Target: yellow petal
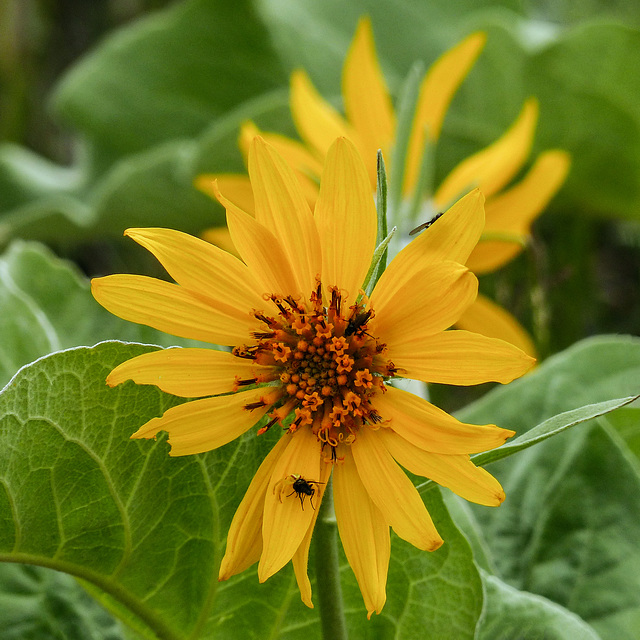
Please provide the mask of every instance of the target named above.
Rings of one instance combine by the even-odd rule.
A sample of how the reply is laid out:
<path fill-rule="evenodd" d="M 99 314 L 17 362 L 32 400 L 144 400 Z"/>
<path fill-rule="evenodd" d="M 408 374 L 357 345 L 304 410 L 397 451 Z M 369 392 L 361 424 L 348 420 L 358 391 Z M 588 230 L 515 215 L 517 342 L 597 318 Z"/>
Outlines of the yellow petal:
<path fill-rule="evenodd" d="M 114 386 L 131 379 L 137 384 L 155 385 L 165 392 L 182 397 L 193 398 L 235 392 L 237 388 L 237 379 L 250 380 L 268 371 L 269 367 L 260 367 L 251 361 L 233 356 L 231 353 L 209 349 L 189 348 L 173 348 L 146 353 L 126 361 L 114 369 L 107 378 L 107 385 Z"/>
<path fill-rule="evenodd" d="M 350 449 L 347 450 L 343 463 L 335 465 L 333 491 L 336 516 L 340 536 L 347 559 L 355 575 L 362 594 L 369 618 L 373 612 L 380 613 L 386 601 L 386 584 L 390 550 L 389 527 L 382 513 L 371 499 L 360 479 Z"/>
<path fill-rule="evenodd" d="M 214 227 L 204 230 L 201 235 L 202 239 L 222 249 L 233 256 L 240 258 L 239 254 L 232 241 L 228 228 L 225 226 L 223 227 Z"/>
<path fill-rule="evenodd" d="M 425 400 L 413 394 L 387 385 L 387 393 L 375 395 L 374 406 L 385 422 L 384 427 L 379 432 L 392 430 L 417 447 L 431 453 L 446 454 L 465 454 L 481 452 L 502 445 L 506 439 L 514 435 L 513 431 L 502 429 L 494 425 L 476 425 L 463 423 Z"/>
<path fill-rule="evenodd" d="M 261 131 L 251 120 L 242 124 L 239 145 L 244 155 L 248 160 L 249 149 L 255 137 L 260 136 L 278 152 L 294 172 L 309 206 L 312 210 L 318 197 L 319 181 L 323 165 L 323 159 L 316 157 L 304 144 L 280 134 Z"/>
<path fill-rule="evenodd" d="M 253 192 L 250 181 L 248 176 L 240 174 L 201 174 L 195 179 L 194 184 L 198 189 L 207 195 L 215 199 L 216 197 L 213 185 L 216 181 L 221 192 L 225 194 L 231 201 L 237 204 L 240 208 L 249 213 L 254 213 L 254 203 Z"/>
<path fill-rule="evenodd" d="M 509 262 L 519 254 L 528 241 L 530 235 L 513 232 L 508 232 L 503 230 L 498 232 L 501 237 L 499 240 L 481 240 L 476 247 L 468 259 L 467 264 L 471 270 L 480 275 L 492 272 L 500 268 Z M 486 233 L 492 233 L 487 228 Z"/>
<path fill-rule="evenodd" d="M 296 551 L 292 558 L 292 565 L 303 603 L 310 608 L 314 608 L 312 601 L 312 592 L 311 585 L 307 571 L 309 553 L 311 540 L 315 524 L 320 510 L 316 507 L 313 512 L 312 521 L 302 542 Z M 320 466 L 321 474 L 319 480 L 322 485 L 326 485 L 331 474 L 331 465 L 325 464 Z"/>
<path fill-rule="evenodd" d="M 320 243 L 312 213 L 292 170 L 277 152 L 260 137 L 255 137 L 249 152 L 249 173 L 254 192 L 257 221 L 272 232 L 279 240 L 293 269 L 293 275 L 297 282 L 296 291 L 308 294 L 315 289 L 316 276 L 320 273 L 321 264 Z"/>
<path fill-rule="evenodd" d="M 316 182 L 315 192 L 317 198 L 317 187 L 323 166 L 323 161 L 311 153 L 305 145 L 297 141 L 277 133 L 260 131 L 252 122 L 245 122 L 241 128 L 240 145 L 248 158 L 248 151 L 253 138 L 259 135 L 278 152 L 291 168 L 295 171 L 298 178 L 302 175 L 309 177 Z"/>
<path fill-rule="evenodd" d="M 418 548 L 430 551 L 437 549 L 443 543 L 418 492 L 410 480 L 397 465 L 375 432 L 367 428 L 361 428 L 351 448 L 359 476 L 371 499 L 380 510 L 386 520 L 398 535 Z"/>
<path fill-rule="evenodd" d="M 252 276 L 258 289 L 262 288 L 265 294 L 285 295 L 306 292 L 298 291 L 297 281 L 293 274 L 293 268 L 279 241 L 271 231 L 259 223 L 251 216 L 240 209 L 222 195 L 214 183 L 214 190 L 218 199 L 227 211 L 227 223 L 232 240 L 244 261 L 251 270 Z"/>
<path fill-rule="evenodd" d="M 426 137 L 433 142 L 438 139 L 447 109 L 455 93 L 475 62 L 486 41 L 486 34 L 479 32 L 470 35 L 454 47 L 445 53 L 430 67 L 421 84 L 409 144 L 405 174 L 404 190 L 409 191 L 414 188 L 419 172 L 425 145 Z"/>
<path fill-rule="evenodd" d="M 494 338 L 498 338 L 514 345 L 532 357 L 536 357 L 536 349 L 530 336 L 512 315 L 489 299 L 479 294 L 476 300 L 455 324 L 458 328 L 477 333 Z"/>
<path fill-rule="evenodd" d="M 170 456 L 178 456 L 200 453 L 218 448 L 237 438 L 259 421 L 269 408 L 274 399 L 268 396 L 268 391 L 263 388 L 236 393 L 232 395 L 201 399 L 179 405 L 167 410 L 161 417 L 152 419 L 130 437 L 135 438 L 154 438 L 159 431 L 167 431 L 169 435 L 168 442 L 171 446 Z M 266 406 L 251 410 L 244 409 L 247 404 L 259 402 L 264 399 Z"/>
<path fill-rule="evenodd" d="M 395 131 L 395 118 L 391 101 L 376 55 L 370 18 L 364 17 L 359 20 L 354 38 L 346 58 L 343 70 L 342 90 L 347 118 L 356 130 L 362 145 L 361 151 L 368 173 L 371 189 L 375 190 L 377 175 L 377 152 L 380 148 L 386 154 L 392 143 Z"/>
<path fill-rule="evenodd" d="M 430 382 L 465 386 L 479 384 L 492 381 L 506 383 L 522 375 L 534 366 L 535 360 L 516 347 L 504 341 L 461 330 L 453 330 L 426 337 L 417 342 L 411 339 L 400 343 L 389 344 L 389 357 L 402 372 L 403 377 Z"/>
<path fill-rule="evenodd" d="M 465 267 L 457 263 L 447 261 L 422 269 L 400 287 L 396 287 L 397 281 L 385 276 L 388 270 L 384 272 L 370 298 L 370 303 L 376 314 L 371 324 L 371 331 L 384 342 L 388 339 L 393 341 L 397 334 L 414 334 L 418 336 L 432 334 L 443 330 L 455 323 L 474 300 L 477 294 L 477 278 Z"/>
<path fill-rule="evenodd" d="M 243 315 L 233 308 L 207 300 L 179 286 L 149 277 L 121 274 L 92 279 L 91 285 L 92 294 L 99 303 L 116 316 L 135 323 L 146 325 L 173 335 L 223 345 L 233 345 L 246 342 L 251 331 L 258 331 L 261 326 L 259 322 L 250 316 L 248 312 Z"/>
<path fill-rule="evenodd" d="M 263 522 L 263 552 L 258 569 L 259 581 L 263 582 L 279 570 L 291 559 L 300 546 L 312 522 L 314 511 L 308 499 L 304 508 L 293 489 L 288 495 L 282 488 L 287 479 L 293 476 L 299 476 L 309 482 L 318 482 L 322 474 L 322 466 L 326 464 L 322 459 L 321 445 L 310 428 L 304 427 L 299 429 L 291 436 L 287 447 L 274 468 L 266 495 Z M 319 509 L 325 485 L 313 485 L 315 492 L 313 499 L 315 509 Z"/>
<path fill-rule="evenodd" d="M 257 292 L 250 270 L 239 259 L 223 250 L 203 240 L 176 230 L 157 228 L 138 228 L 125 230 L 125 234 L 150 251 L 161 263 L 173 279 L 183 287 L 199 295 L 203 295 L 227 306 L 234 308 L 239 314 L 246 315 L 251 309 L 263 306 L 262 292 Z"/>
<path fill-rule="evenodd" d="M 338 138 L 329 150 L 322 178 L 319 198 L 316 206 L 315 217 L 322 248 L 322 280 L 325 287 L 337 286 L 347 291 L 351 303 L 355 302 L 356 297 L 367 273 L 375 247 L 377 224 L 375 206 L 363 163 L 354 145 L 344 138 Z"/>
<path fill-rule="evenodd" d="M 522 180 L 511 188 L 488 201 L 485 207 L 486 222 L 485 233 L 514 234 L 526 239 L 529 234 L 532 221 L 540 214 L 565 181 L 570 165 L 570 157 L 565 151 L 551 150 L 540 154 L 534 165 Z M 515 257 L 522 249 L 522 243 L 487 241 L 481 240 L 470 256 L 467 264 L 475 273 L 487 273 L 499 268 Z"/>
<path fill-rule="evenodd" d="M 394 283 L 396 288 L 400 288 L 415 277 L 418 272 L 437 263 L 447 260 L 464 264 L 478 241 L 484 227 L 484 197 L 480 191 L 476 189 L 459 200 L 437 220 L 400 251 L 388 266 L 381 279 L 388 283 Z"/>
<path fill-rule="evenodd" d="M 467 500 L 487 506 L 499 506 L 506 496 L 500 484 L 493 476 L 483 469 L 474 465 L 468 455 L 448 455 L 428 452 L 415 446 L 389 429 L 380 429 L 379 434 L 382 441 L 390 453 L 399 464 L 414 474 L 428 478 L 439 484 L 448 488 Z"/>
<path fill-rule="evenodd" d="M 531 149 L 538 115 L 538 102 L 532 98 L 527 100 L 517 120 L 505 134 L 491 145 L 461 162 L 445 179 L 435 194 L 434 199 L 437 207 L 442 207 L 463 193 L 474 187 L 480 188 L 487 199 L 508 183 L 523 165 Z"/>
<path fill-rule="evenodd" d="M 318 157 L 324 158 L 334 140 L 338 137 L 345 136 L 355 141 L 357 137 L 356 132 L 334 108 L 319 95 L 304 71 L 298 70 L 291 75 L 290 90 L 290 104 L 293 120 L 300 136 L 314 151 Z"/>
<path fill-rule="evenodd" d="M 258 561 L 262 552 L 262 524 L 265 496 L 270 478 L 276 463 L 288 443 L 287 438 L 282 437 L 275 445 L 263 461 L 253 478 L 234 516 L 227 536 L 226 549 L 219 571 L 219 580 L 223 581 L 243 571 Z"/>

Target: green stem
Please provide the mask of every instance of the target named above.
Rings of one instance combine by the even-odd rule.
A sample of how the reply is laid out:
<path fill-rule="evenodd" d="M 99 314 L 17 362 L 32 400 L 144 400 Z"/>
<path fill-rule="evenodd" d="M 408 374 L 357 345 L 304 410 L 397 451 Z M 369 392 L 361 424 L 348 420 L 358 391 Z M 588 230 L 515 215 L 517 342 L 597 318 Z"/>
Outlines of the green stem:
<path fill-rule="evenodd" d="M 327 640 L 347 640 L 348 636 L 347 632 L 340 579 L 336 522 L 333 501 L 332 488 L 330 479 L 323 498 L 314 533 L 316 574 L 320 616 L 322 628 L 322 636 Z"/>

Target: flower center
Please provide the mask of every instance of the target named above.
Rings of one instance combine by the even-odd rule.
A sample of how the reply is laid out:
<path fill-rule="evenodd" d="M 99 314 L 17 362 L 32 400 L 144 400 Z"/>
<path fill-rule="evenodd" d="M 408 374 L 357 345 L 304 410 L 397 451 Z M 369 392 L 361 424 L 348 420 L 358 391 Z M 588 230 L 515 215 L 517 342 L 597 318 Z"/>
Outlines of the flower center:
<path fill-rule="evenodd" d="M 233 355 L 251 359 L 273 371 L 270 376 L 243 381 L 237 380 L 238 386 L 275 380 L 274 392 L 255 405 L 246 405 L 247 410 L 272 404 L 268 423 L 257 432 L 262 433 L 277 423 L 291 433 L 304 426 L 309 426 L 324 445 L 331 447 L 331 458 L 336 459 L 335 448 L 340 444 L 349 444 L 355 440 L 358 430 L 367 425 L 374 428 L 382 420 L 371 404 L 374 395 L 385 391 L 384 380 L 398 372 L 392 362 L 384 359 L 385 345 L 368 333 L 367 328 L 375 312 L 361 300 L 344 311 L 342 295 L 337 287 L 330 289 L 331 299 L 328 306 L 323 305 L 320 281 L 308 301 L 270 295 L 265 297 L 275 305 L 278 314 L 272 317 L 254 310 L 254 316 L 266 325 L 265 331 L 253 333 L 256 344 L 234 348 Z"/>

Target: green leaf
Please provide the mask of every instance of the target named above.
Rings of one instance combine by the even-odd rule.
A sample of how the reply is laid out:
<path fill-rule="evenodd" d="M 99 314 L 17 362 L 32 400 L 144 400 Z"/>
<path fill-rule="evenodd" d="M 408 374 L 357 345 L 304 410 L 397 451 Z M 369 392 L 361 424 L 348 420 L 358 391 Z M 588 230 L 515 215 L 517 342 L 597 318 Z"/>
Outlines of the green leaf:
<path fill-rule="evenodd" d="M 640 408 L 632 407 L 628 407 L 618 411 L 613 415 L 609 417 L 609 422 L 613 429 L 615 429 L 619 435 L 634 454 L 640 461 Z"/>
<path fill-rule="evenodd" d="M 478 640 L 540 640 L 577 640 L 601 640 L 594 630 L 577 616 L 566 609 L 538 595 L 516 590 L 494 576 L 483 574 L 483 580 L 486 595 L 485 608 L 478 635 Z"/>
<path fill-rule="evenodd" d="M 128 616 L 142 622 L 162 638 L 183 638 L 194 632 L 219 586 L 212 570 L 220 558 L 220 539 L 254 467 L 254 454 L 247 456 L 242 441 L 208 456 L 207 462 L 197 456 L 170 459 L 164 438 L 155 443 L 128 440 L 132 429 L 177 402 L 153 387 L 139 387 L 129 384 L 111 390 L 103 382 L 108 371 L 124 359 L 150 350 L 147 346 L 104 343 L 93 348 L 80 348 L 54 354 L 23 369 L 0 396 L 0 479 L 0 559 L 44 565 L 79 576 L 116 598 L 128 611 Z"/>
<path fill-rule="evenodd" d="M 564 191 L 565 203 L 569 201 L 581 211 L 638 218 L 640 198 L 640 105 L 637 98 L 640 87 L 639 77 L 628 70 L 640 67 L 640 31 L 627 26 L 596 23 L 575 28 L 528 59 L 525 73 L 530 83 L 530 91 L 541 99 L 541 113 L 538 142 L 538 148 L 558 147 L 568 149 L 572 155 L 572 167 Z"/>
<path fill-rule="evenodd" d="M 73 68 L 58 87 L 53 102 L 56 111 L 64 122 L 83 132 L 103 154 L 121 155 L 139 151 L 168 140 L 196 136 L 216 118 L 252 97 L 286 83 L 286 78 L 271 47 L 267 33 L 256 18 L 249 1 L 229 3 L 206 0 L 188 0 L 118 30 Z"/>
<path fill-rule="evenodd" d="M 124 632 L 121 624 L 115 620 L 82 589 L 72 577 L 62 573 L 37 567 L 12 564 L 0 564 L 0 626 L 3 640 L 40 640 L 45 638 L 71 640 L 122 640 L 133 637 L 131 631 Z"/>
<path fill-rule="evenodd" d="M 393 631 L 387 635 L 371 635 L 377 638 L 454 638 L 461 640 L 475 637 L 475 628 L 482 609 L 483 594 L 479 573 L 472 560 L 471 548 L 452 522 L 439 491 L 422 493 L 428 509 L 445 543 L 437 552 L 428 553 L 419 550 L 395 537 L 392 542 L 392 560 L 390 566 L 388 589 L 390 595 L 381 616 Z"/>
<path fill-rule="evenodd" d="M 474 463 L 480 467 L 502 459 L 524 450 L 581 423 L 600 417 L 618 409 L 639 399 L 640 395 L 636 395 L 590 405 L 558 414 L 531 429 L 524 434 L 496 449 L 478 454 L 473 457 Z"/>
<path fill-rule="evenodd" d="M 636 637 L 640 622 L 640 552 L 636 541 L 640 538 L 640 477 L 635 459 L 619 438 L 611 438 L 607 415 L 593 423 L 571 430 L 490 467 L 505 489 L 507 499 L 499 509 L 472 508 L 497 576 L 516 589 L 541 595 L 570 610 L 591 625 L 602 637 L 629 640 Z M 490 421 L 524 434 L 546 419 L 588 403 L 604 402 L 607 398 L 635 394 L 640 376 L 640 340 L 636 338 L 602 337 L 585 341 L 543 363 L 537 370 L 512 384 L 495 390 L 459 414 L 462 419 L 479 423 Z"/>
<path fill-rule="evenodd" d="M 0 240 L 13 237 L 68 241 L 108 233 L 120 236 L 126 226 L 145 224 L 174 227 L 194 234 L 223 221 L 222 209 L 196 190 L 192 183 L 198 172 L 213 164 L 218 171 L 243 168 L 236 141 L 241 120 L 262 117 L 263 111 L 283 102 L 282 91 L 275 98 L 273 90 L 285 87 L 288 82 L 266 32 L 248 0 L 230 3 L 207 0 L 189 0 L 155 13 L 113 33 L 68 71 L 54 93 L 53 105 L 58 118 L 82 137 L 73 149 L 79 149 L 71 168 L 58 166 L 14 144 L 0 147 Z M 209 129 L 226 125 L 229 134 L 225 140 L 211 140 Z"/>
<path fill-rule="evenodd" d="M 194 344 L 194 342 L 181 340 L 146 327 L 123 321 L 109 313 L 96 302 L 91 295 L 88 282 L 73 265 L 57 258 L 47 249 L 36 243 L 14 242 L 0 259 L 0 308 L 4 309 L 0 317 L 0 388 L 22 366 L 54 351 L 81 345 L 92 345 L 103 340 L 114 339 L 151 342 L 164 346 Z"/>

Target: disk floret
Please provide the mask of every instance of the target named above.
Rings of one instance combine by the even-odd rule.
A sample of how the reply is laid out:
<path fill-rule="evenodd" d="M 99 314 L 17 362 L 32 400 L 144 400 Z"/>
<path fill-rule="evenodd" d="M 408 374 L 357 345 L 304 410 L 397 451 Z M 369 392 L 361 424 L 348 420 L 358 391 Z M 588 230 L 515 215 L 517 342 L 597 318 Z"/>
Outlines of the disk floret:
<path fill-rule="evenodd" d="M 386 347 L 368 332 L 369 323 L 375 314 L 364 296 L 343 312 L 343 295 L 337 287 L 329 289 L 330 301 L 327 307 L 323 305 L 322 287 L 319 281 L 308 301 L 292 297 L 266 296 L 278 312 L 271 317 L 260 311 L 253 311 L 254 317 L 266 325 L 265 330 L 252 334 L 257 343 L 234 348 L 233 355 L 254 360 L 258 364 L 274 370 L 279 393 L 268 416 L 270 421 L 258 431 L 262 433 L 277 423 L 291 433 L 308 424 L 320 441 L 329 446 L 335 458 L 335 446 L 352 443 L 362 427 L 377 428 L 382 419 L 371 404 L 374 396 L 385 391 L 384 379 L 393 376 L 396 370 L 392 362 L 384 359 Z M 285 423 L 285 419 L 293 412 L 293 419 Z"/>

